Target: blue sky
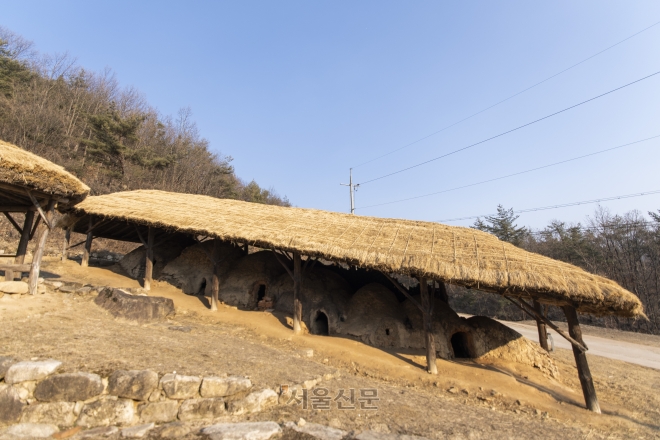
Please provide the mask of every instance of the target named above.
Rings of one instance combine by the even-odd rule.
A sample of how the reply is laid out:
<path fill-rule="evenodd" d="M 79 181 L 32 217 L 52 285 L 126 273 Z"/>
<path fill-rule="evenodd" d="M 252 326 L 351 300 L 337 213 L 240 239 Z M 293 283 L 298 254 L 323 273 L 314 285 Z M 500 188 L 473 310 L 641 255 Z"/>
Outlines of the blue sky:
<path fill-rule="evenodd" d="M 213 150 L 233 157 L 237 175 L 284 194 L 297 206 L 347 212 L 349 207 L 348 190 L 338 184 L 347 181 L 349 168 L 410 143 L 489 106 L 659 21 L 660 3 L 652 1 L 460 2 L 314 1 L 249 2 L 87 2 L 26 1 L 1 3 L 0 24 L 32 41 L 42 53 L 68 52 L 91 71 L 112 67 L 122 85 L 137 87 L 162 114 L 175 114 L 181 107 L 190 107 L 202 135 L 209 140 Z M 660 74 L 578 108 L 433 163 L 361 186 L 356 195 L 357 214 L 435 221 L 494 212 L 497 204 L 523 209 L 659 189 L 660 139 L 502 181 L 416 200 L 370 208 L 365 207 L 497 177 L 660 134 Z M 660 70 L 660 25 L 501 105 L 391 155 L 354 169 L 354 180 L 359 183 L 477 142 Z M 540 228 L 553 218 L 581 222 L 597 205 L 584 206 L 522 214 L 519 223 Z M 660 194 L 604 203 L 615 214 L 638 208 L 642 212 L 660 209 Z M 451 224 L 470 225 L 473 219 Z"/>

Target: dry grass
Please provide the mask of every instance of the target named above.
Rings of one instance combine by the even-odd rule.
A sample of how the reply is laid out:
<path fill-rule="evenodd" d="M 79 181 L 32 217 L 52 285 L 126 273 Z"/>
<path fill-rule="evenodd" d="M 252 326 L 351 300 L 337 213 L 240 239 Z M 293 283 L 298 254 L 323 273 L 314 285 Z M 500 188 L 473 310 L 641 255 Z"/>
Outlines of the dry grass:
<path fill-rule="evenodd" d="M 543 303 L 558 305 L 571 304 L 581 312 L 602 315 L 643 316 L 642 304 L 636 296 L 609 279 L 589 273 L 575 266 L 522 250 L 489 234 L 469 228 L 449 226 L 437 223 L 358 216 L 310 209 L 290 208 L 194 195 L 145 190 L 90 197 L 75 207 L 73 213 L 59 223 L 64 226 L 79 222 L 80 227 L 86 227 L 83 217 L 90 215 L 193 234 L 206 235 L 229 241 L 244 242 L 263 248 L 275 248 L 391 273 L 395 272 L 418 276 L 424 276 L 445 282 L 528 298 L 533 297 Z"/>
<path fill-rule="evenodd" d="M 67 197 L 74 203 L 85 198 L 89 192 L 90 188 L 62 167 L 11 144 L 0 140 L 0 182 L 38 191 L 42 193 Z"/>

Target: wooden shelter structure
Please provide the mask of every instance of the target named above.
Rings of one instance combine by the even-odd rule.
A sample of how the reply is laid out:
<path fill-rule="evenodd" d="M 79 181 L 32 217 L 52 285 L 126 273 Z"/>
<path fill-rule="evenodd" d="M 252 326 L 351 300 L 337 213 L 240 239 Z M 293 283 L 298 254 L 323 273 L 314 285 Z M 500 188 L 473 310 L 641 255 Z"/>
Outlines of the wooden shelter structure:
<path fill-rule="evenodd" d="M 29 271 L 29 294 L 36 294 L 41 261 L 49 231 L 53 227 L 52 223 L 55 207 L 63 208 L 79 202 L 86 197 L 90 189 L 81 181 L 60 166 L 11 144 L 0 141 L 0 210 L 21 235 L 13 264 L 0 264 L 0 270 L 4 270 L 6 281 L 13 281 L 15 276 Z M 37 241 L 31 265 L 24 264 L 29 240 L 37 234 Z M 25 213 L 22 226 L 13 218 L 12 213 Z"/>
<path fill-rule="evenodd" d="M 571 342 L 588 408 L 600 412 L 585 354 L 587 348 L 582 339 L 576 312 L 629 317 L 644 316 L 641 302 L 635 295 L 608 279 L 587 272 L 575 266 L 523 250 L 482 231 L 428 222 L 358 216 L 310 209 L 289 208 L 195 195 L 144 190 L 90 197 L 72 208 L 59 224 L 76 232 L 89 233 L 99 237 L 143 243 L 147 249 L 145 285 L 150 281 L 150 258 L 156 238 L 168 233 L 188 234 L 273 250 L 294 280 L 294 331 L 299 332 L 302 313 L 299 297 L 306 266 L 318 258 L 380 271 L 422 311 L 426 331 L 428 372 L 438 374 L 431 325 L 435 282 L 451 283 L 501 295 L 515 303 L 541 324 L 548 325 Z M 539 312 L 541 304 L 559 306 L 565 311 L 569 325 L 569 335 L 562 331 Z M 417 301 L 390 274 L 396 273 L 417 277 L 420 282 L 421 302 Z M 216 307 L 219 288 L 218 279 L 214 276 L 212 307 Z M 208 256 L 217 265 L 217 255 Z"/>

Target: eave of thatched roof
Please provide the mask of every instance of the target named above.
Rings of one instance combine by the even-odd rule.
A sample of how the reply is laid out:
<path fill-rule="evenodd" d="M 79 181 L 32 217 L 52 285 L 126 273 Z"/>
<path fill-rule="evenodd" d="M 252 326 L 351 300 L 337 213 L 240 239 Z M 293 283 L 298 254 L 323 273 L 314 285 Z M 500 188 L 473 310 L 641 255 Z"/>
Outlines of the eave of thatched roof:
<path fill-rule="evenodd" d="M 73 208 L 72 213 L 61 221 L 61 226 L 72 226 L 79 232 L 86 232 L 89 216 L 105 219 L 104 226 L 94 230 L 94 236 L 138 241 L 124 230 L 117 236 L 117 223 L 124 222 L 186 233 L 210 236 L 229 241 L 245 242 L 258 247 L 285 250 L 387 272 L 421 276 L 482 290 L 534 299 L 546 304 L 573 305 L 581 312 L 602 315 L 643 316 L 643 308 L 638 298 L 609 279 L 589 273 L 575 266 L 523 250 L 486 233 L 469 228 L 449 226 L 437 223 L 358 216 L 310 209 L 289 208 L 195 195 L 142 190 L 90 197 Z"/>
<path fill-rule="evenodd" d="M 26 197 L 25 189 L 30 190 L 37 198 L 57 198 L 61 200 L 66 199 L 67 203 L 74 204 L 84 199 L 89 192 L 90 188 L 62 167 L 32 153 L 26 151 L 14 145 L 0 140 L 0 187 L 7 197 L 0 197 L 0 205 L 15 205 L 22 202 L 27 205 L 31 205 L 30 197 Z"/>

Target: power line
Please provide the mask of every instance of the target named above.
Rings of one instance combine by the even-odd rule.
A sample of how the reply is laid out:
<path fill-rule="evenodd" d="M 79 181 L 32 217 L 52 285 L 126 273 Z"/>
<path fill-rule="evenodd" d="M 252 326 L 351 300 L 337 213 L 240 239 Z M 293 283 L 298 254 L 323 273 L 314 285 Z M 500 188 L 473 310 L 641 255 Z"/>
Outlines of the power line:
<path fill-rule="evenodd" d="M 370 205 L 364 207 L 356 208 L 361 210 L 380 206 L 398 203 L 427 197 L 454 191 L 492 182 L 532 172 L 566 163 L 611 151 L 660 137 L 659 135 L 609 148 L 584 155 L 572 158 L 530 169 L 498 177 L 477 182 L 452 188 L 431 193 L 382 203 Z"/>
<path fill-rule="evenodd" d="M 553 209 L 575 206 L 585 204 L 600 203 L 600 202 L 644 196 L 648 195 L 659 194 L 660 190 L 654 190 L 645 192 L 597 199 L 584 201 L 574 202 L 563 204 L 542 207 L 525 209 L 512 212 L 516 214 L 539 211 Z M 472 219 L 483 217 L 497 215 L 495 214 L 485 214 L 483 215 L 473 216 L 440 220 L 437 222 L 449 222 Z"/>
<path fill-rule="evenodd" d="M 554 78 L 615 47 L 634 37 L 659 24 L 659 21 L 606 48 L 559 72 L 502 100 L 464 118 L 443 128 L 403 146 L 377 157 L 352 167 L 353 169 L 367 164 L 392 154 L 422 141 L 457 125 L 499 105 L 548 81 Z"/>
<path fill-rule="evenodd" d="M 400 170 L 383 175 L 379 177 L 368 180 L 359 184 L 362 185 L 389 177 L 418 167 L 438 160 L 471 148 L 489 141 L 503 136 L 544 120 L 605 96 L 654 76 L 660 74 L 660 70 L 649 75 L 609 91 L 596 96 L 543 117 L 522 125 L 486 139 L 461 148 L 442 155 L 408 167 Z"/>

